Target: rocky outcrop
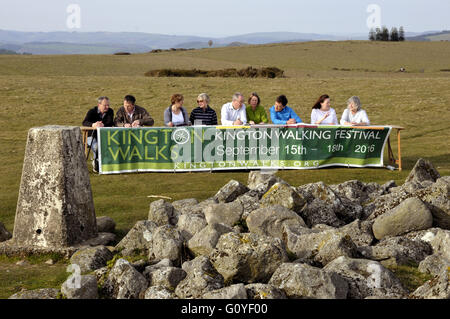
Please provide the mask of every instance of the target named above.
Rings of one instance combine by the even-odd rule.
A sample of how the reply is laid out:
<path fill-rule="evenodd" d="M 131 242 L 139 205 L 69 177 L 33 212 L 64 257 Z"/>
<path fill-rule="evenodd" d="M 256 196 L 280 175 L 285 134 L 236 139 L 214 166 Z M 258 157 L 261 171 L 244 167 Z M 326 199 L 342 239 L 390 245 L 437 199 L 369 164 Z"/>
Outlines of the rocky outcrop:
<path fill-rule="evenodd" d="M 106 266 L 108 261 L 114 257 L 110 250 L 103 246 L 99 246 L 95 247 L 91 247 L 79 250 L 73 255 L 70 260 L 71 264 L 79 265 L 81 273 L 87 273 L 98 269 Z"/>

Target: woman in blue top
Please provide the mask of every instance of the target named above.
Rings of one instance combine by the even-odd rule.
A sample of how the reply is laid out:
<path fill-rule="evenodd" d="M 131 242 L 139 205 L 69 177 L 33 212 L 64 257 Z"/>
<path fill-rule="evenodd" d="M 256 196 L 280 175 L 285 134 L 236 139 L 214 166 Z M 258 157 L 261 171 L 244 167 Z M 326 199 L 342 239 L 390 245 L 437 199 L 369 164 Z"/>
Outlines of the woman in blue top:
<path fill-rule="evenodd" d="M 295 113 L 293 109 L 287 106 L 288 101 L 285 95 L 281 95 L 276 98 L 275 104 L 270 108 L 270 112 L 271 120 L 274 124 L 291 124 L 302 123 L 301 118 Z"/>

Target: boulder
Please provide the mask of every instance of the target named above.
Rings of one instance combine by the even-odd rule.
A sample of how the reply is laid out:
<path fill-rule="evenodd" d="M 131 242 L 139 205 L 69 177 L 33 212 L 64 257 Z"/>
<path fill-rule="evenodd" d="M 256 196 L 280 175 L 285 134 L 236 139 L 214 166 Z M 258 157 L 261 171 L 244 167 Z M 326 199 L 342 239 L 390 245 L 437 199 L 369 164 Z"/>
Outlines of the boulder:
<path fill-rule="evenodd" d="M 178 297 L 170 290 L 163 286 L 151 286 L 145 291 L 144 295 L 144 299 L 178 299 Z"/>
<path fill-rule="evenodd" d="M 208 258 L 204 256 L 200 256 L 192 260 L 183 263 L 182 268 L 188 275 L 176 286 L 175 293 L 180 299 L 195 298 L 199 298 L 206 293 L 213 290 L 221 289 L 224 285 L 223 277 L 217 271 L 213 266 Z"/>
<path fill-rule="evenodd" d="M 372 229 L 373 221 L 362 221 L 358 219 L 351 223 L 339 228 L 338 231 L 344 235 L 349 235 L 352 240 L 356 246 L 368 246 L 372 244 L 374 240 L 374 237 Z"/>
<path fill-rule="evenodd" d="M 233 202 L 236 198 L 250 190 L 247 187 L 238 181 L 234 180 L 231 180 L 219 190 L 214 197 L 214 199 L 221 203 L 226 203 Z"/>
<path fill-rule="evenodd" d="M 193 214 L 183 214 L 179 216 L 177 226 L 178 229 L 181 233 L 185 241 L 190 240 L 194 235 L 198 233 L 204 228 L 208 225 L 206 220 L 203 215 Z"/>
<path fill-rule="evenodd" d="M 252 190 L 238 197 L 235 201 L 237 203 L 241 204 L 243 209 L 241 219 L 245 221 L 249 214 L 260 207 L 259 198 L 261 197 L 254 191 Z"/>
<path fill-rule="evenodd" d="M 192 253 L 196 256 L 203 255 L 209 255 L 214 249 L 221 235 L 233 231 L 233 229 L 227 225 L 223 224 L 212 224 L 207 226 L 193 236 L 188 242 L 187 246 Z"/>
<path fill-rule="evenodd" d="M 92 275 L 87 275 L 83 276 L 80 276 L 79 282 L 75 282 L 70 278 L 63 283 L 61 289 L 62 294 L 68 299 L 98 299 L 98 291 L 97 280 L 96 276 Z"/>
<path fill-rule="evenodd" d="M 450 265 L 450 260 L 446 258 L 439 254 L 434 254 L 429 256 L 428 256 L 423 260 L 420 263 L 418 269 L 421 272 L 430 274 L 434 276 L 439 276 L 441 272 L 449 269 Z"/>
<path fill-rule="evenodd" d="M 363 299 L 370 296 L 377 296 L 381 298 L 392 296 L 404 296 L 407 292 L 403 287 L 398 278 L 394 276 L 394 274 L 378 262 L 365 259 L 354 259 L 343 256 L 334 260 L 326 265 L 323 270 L 330 273 L 336 273 L 346 280 L 349 286 L 349 293 L 348 297 L 351 299 Z"/>
<path fill-rule="evenodd" d="M 254 282 L 266 283 L 280 264 L 287 261 L 288 257 L 283 243 L 280 239 L 266 236 L 249 233 L 239 234 L 229 232 L 220 237 L 215 250 L 211 253 L 210 258 L 214 266 L 223 277 L 226 282 L 234 282 L 256 283 Z"/>
<path fill-rule="evenodd" d="M 429 255 L 432 254 L 432 249 L 429 244 L 419 240 L 412 240 L 405 237 L 390 237 L 382 240 L 374 246 L 359 247 L 359 251 L 364 258 L 379 261 L 384 267 L 396 267 L 402 265 L 418 264 Z"/>
<path fill-rule="evenodd" d="M 247 295 L 248 299 L 287 299 L 286 295 L 283 290 L 279 289 L 272 285 L 268 284 L 254 283 L 256 284 L 249 284 L 245 286 L 246 292 L 247 290 Z"/>
<path fill-rule="evenodd" d="M 212 204 L 203 209 L 206 220 L 209 225 L 216 223 L 220 223 L 225 224 L 229 226 L 233 226 L 240 220 L 243 213 L 243 207 L 240 203 L 235 201 L 236 202 L 226 203 Z"/>
<path fill-rule="evenodd" d="M 143 292 L 147 289 L 148 285 L 146 278 L 135 269 L 129 262 L 124 259 L 118 259 L 112 268 L 102 288 L 102 292 L 107 298 L 120 299 L 138 299 Z"/>
<path fill-rule="evenodd" d="M 0 222 L 0 242 L 2 242 L 11 239 L 12 237 L 11 233 L 5 228 L 4 224 Z"/>
<path fill-rule="evenodd" d="M 99 234 L 100 232 L 105 233 L 113 233 L 115 230 L 116 224 L 113 219 L 107 216 L 96 217 L 97 225 L 97 227 Z"/>
<path fill-rule="evenodd" d="M 153 233 L 157 227 L 157 226 L 154 222 L 146 220 L 138 221 L 122 240 L 116 245 L 115 250 L 121 250 L 121 254 L 124 256 L 130 255 L 135 252 L 148 253 L 149 248 L 151 248 Z"/>
<path fill-rule="evenodd" d="M 26 290 L 16 293 L 10 296 L 8 299 L 57 299 L 60 292 L 58 289 L 48 288 L 43 288 L 45 289 Z"/>
<path fill-rule="evenodd" d="M 283 263 L 275 272 L 268 283 L 274 286 L 281 290 L 286 294 L 288 298 L 301 299 L 347 299 L 348 285 L 346 281 L 337 274 L 325 272 L 321 269 L 304 264 L 298 263 Z"/>
<path fill-rule="evenodd" d="M 449 268 L 442 270 L 439 276 L 435 277 L 424 284 L 415 290 L 410 296 L 410 298 L 419 299 L 450 299 L 450 273 Z"/>
<path fill-rule="evenodd" d="M 306 227 L 306 224 L 300 216 L 294 212 L 280 205 L 272 205 L 266 207 L 260 208 L 250 213 L 247 218 L 246 221 L 249 231 L 256 234 L 274 237 L 283 239 L 283 230 L 285 225 L 299 226 Z"/>
<path fill-rule="evenodd" d="M 174 291 L 178 284 L 186 277 L 186 273 L 183 269 L 174 267 L 160 267 L 152 271 L 146 272 L 147 277 L 149 280 L 150 286 L 161 286 L 166 288 L 170 290 L 170 291 Z"/>
<path fill-rule="evenodd" d="M 424 201 L 430 209 L 433 216 L 433 222 L 435 226 L 445 229 L 450 229 L 450 176 L 445 176 L 438 179 L 434 184 L 427 188 L 419 191 L 414 194 L 417 197 Z"/>
<path fill-rule="evenodd" d="M 374 235 L 377 239 L 381 239 L 387 236 L 395 236 L 404 234 L 413 231 L 431 228 L 433 220 L 431 212 L 423 202 L 416 198 L 409 198 L 404 201 L 398 206 L 392 210 L 376 218 L 372 227 Z"/>
<path fill-rule="evenodd" d="M 264 207 L 276 205 L 280 205 L 285 207 L 295 212 L 299 212 L 303 208 L 307 201 L 300 195 L 296 192 L 294 188 L 287 184 L 283 182 L 278 182 L 271 187 L 262 197 L 260 201 L 261 207 Z"/>
<path fill-rule="evenodd" d="M 180 265 L 182 257 L 183 237 L 180 231 L 174 227 L 170 225 L 166 225 L 158 227 L 154 230 L 151 242 L 151 247 L 149 251 L 148 257 L 150 261 L 158 261 L 166 258 L 172 261 L 175 266 Z"/>
<path fill-rule="evenodd" d="M 241 283 L 222 288 L 217 290 L 213 290 L 206 293 L 202 296 L 202 299 L 247 299 L 247 293 L 245 288 L 243 284 Z"/>
<path fill-rule="evenodd" d="M 154 201 L 150 204 L 149 216 L 148 214 L 148 220 L 152 221 L 158 226 L 163 226 L 168 224 L 172 225 L 176 225 L 178 217 L 172 204 L 162 199 Z"/>
<path fill-rule="evenodd" d="M 445 230 L 438 228 L 432 228 L 427 230 L 412 232 L 404 236 L 413 240 L 420 240 L 425 242 L 431 245 L 434 254 L 440 254 L 445 258 L 450 260 L 450 230 Z"/>
<path fill-rule="evenodd" d="M 440 176 L 439 172 L 436 170 L 430 161 L 420 158 L 415 165 L 406 179 L 404 183 L 408 183 L 415 182 L 420 184 L 425 181 L 430 181 L 434 183 Z"/>
<path fill-rule="evenodd" d="M 186 199 L 179 200 L 172 202 L 172 204 L 173 208 L 181 214 L 190 214 L 191 210 L 199 203 L 197 199 L 193 198 L 190 198 Z"/>
<path fill-rule="evenodd" d="M 91 247 L 79 250 L 70 258 L 70 263 L 80 266 L 81 273 L 87 273 L 98 269 L 106 266 L 108 261 L 114 257 L 111 251 L 104 246 L 99 246 L 95 247 Z"/>
<path fill-rule="evenodd" d="M 257 194 L 258 198 L 261 198 L 263 194 L 265 194 L 274 184 L 280 182 L 284 182 L 280 178 L 276 177 L 273 173 L 269 172 L 261 171 L 250 171 L 248 178 L 248 188 L 253 191 Z"/>

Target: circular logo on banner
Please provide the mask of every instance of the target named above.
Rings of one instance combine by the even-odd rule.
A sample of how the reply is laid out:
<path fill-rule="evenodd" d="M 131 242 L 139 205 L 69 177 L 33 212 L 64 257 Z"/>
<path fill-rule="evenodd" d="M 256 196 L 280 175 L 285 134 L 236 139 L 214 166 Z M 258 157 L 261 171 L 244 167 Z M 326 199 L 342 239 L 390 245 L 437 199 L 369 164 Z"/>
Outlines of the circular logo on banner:
<path fill-rule="evenodd" d="M 190 139 L 190 135 L 189 131 L 185 128 L 178 128 L 180 129 L 176 129 L 172 134 L 172 140 L 178 144 L 183 144 L 187 143 Z"/>

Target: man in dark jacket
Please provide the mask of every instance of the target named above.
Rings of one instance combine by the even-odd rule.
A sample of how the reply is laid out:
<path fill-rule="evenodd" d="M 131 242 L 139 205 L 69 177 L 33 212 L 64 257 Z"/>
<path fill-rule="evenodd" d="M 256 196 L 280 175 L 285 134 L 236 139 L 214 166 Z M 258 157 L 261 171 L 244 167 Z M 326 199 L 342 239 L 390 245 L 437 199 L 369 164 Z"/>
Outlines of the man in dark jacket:
<path fill-rule="evenodd" d="M 128 95 L 124 97 L 124 102 L 123 106 L 119 108 L 114 119 L 115 126 L 120 127 L 131 127 L 152 126 L 154 123 L 154 121 L 149 114 L 146 109 L 135 104 L 136 99 L 133 95 Z"/>
<path fill-rule="evenodd" d="M 98 98 L 98 106 L 94 107 L 88 111 L 82 124 L 84 126 L 96 128 L 101 127 L 112 127 L 114 124 L 114 111 L 110 107 L 109 97 L 103 96 Z M 93 130 L 88 138 L 87 143 L 91 148 L 93 152 L 94 156 L 93 165 L 93 171 L 98 173 L 98 153 L 97 132 Z"/>

